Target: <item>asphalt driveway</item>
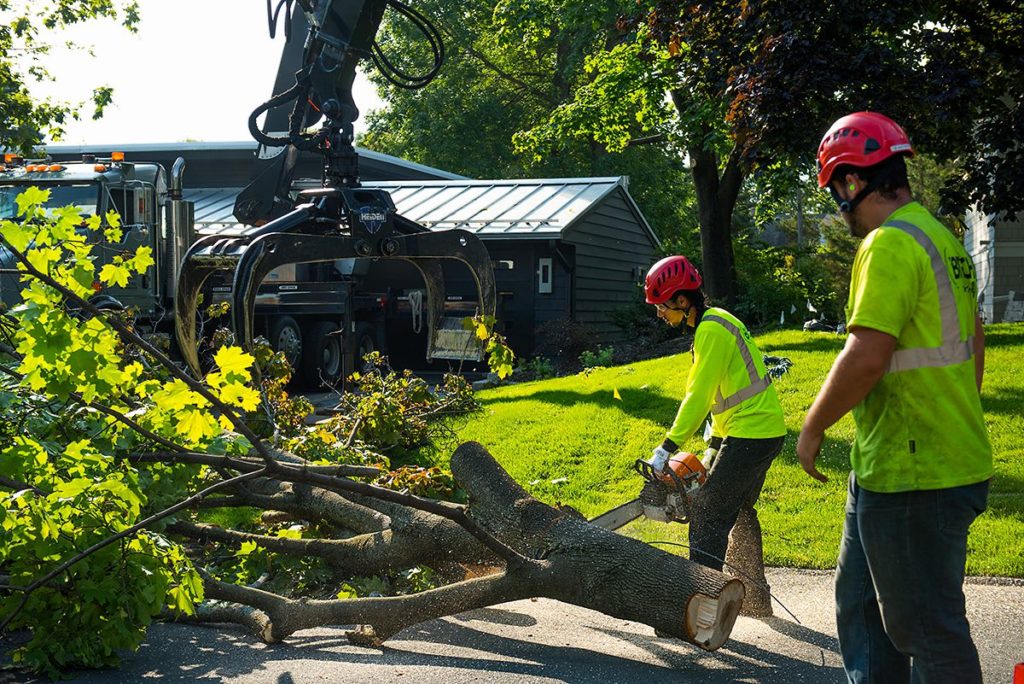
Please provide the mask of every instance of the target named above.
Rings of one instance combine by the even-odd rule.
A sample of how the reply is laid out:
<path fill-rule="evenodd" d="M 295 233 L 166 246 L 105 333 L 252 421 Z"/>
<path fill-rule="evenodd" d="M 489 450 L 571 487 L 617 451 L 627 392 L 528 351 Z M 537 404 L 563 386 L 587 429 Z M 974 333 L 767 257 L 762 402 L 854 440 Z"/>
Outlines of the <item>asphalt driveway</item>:
<path fill-rule="evenodd" d="M 403 631 L 379 650 L 348 645 L 342 628 L 320 628 L 297 633 L 280 645 L 264 646 L 235 626 L 202 627 L 167 624 L 154 625 L 139 652 L 127 655 L 118 670 L 81 672 L 70 681 L 86 683 L 217 681 L 250 684 L 287 684 L 324 681 L 420 684 L 593 682 L 603 684 L 708 683 L 738 682 L 827 684 L 845 682 L 839 659 L 832 606 L 831 573 L 775 569 L 768 574 L 774 593 L 799 618 L 799 624 L 776 606 L 777 617 L 766 619 L 739 618 L 730 640 L 720 649 L 710 654 L 682 641 L 654 636 L 652 628 L 549 600 L 520 601 L 425 623 Z M 1011 684 L 1013 665 L 1024 660 L 1024 582 L 1012 580 L 970 580 L 966 587 L 969 615 L 987 683 Z"/>

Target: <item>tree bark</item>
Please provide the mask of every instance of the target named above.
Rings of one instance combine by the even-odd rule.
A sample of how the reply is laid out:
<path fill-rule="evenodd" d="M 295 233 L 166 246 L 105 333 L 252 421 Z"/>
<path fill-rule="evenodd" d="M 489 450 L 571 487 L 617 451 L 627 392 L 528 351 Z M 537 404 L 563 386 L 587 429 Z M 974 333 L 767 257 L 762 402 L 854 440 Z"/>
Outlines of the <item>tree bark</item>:
<path fill-rule="evenodd" d="M 716 153 L 701 149 L 691 149 L 689 153 L 697 200 L 700 229 L 704 284 L 705 292 L 714 303 L 729 308 L 734 307 L 736 294 L 736 279 L 731 228 L 731 218 L 742 177 L 737 167 L 732 165 L 732 156 L 721 177 L 718 169 L 719 159 Z"/>
<path fill-rule="evenodd" d="M 726 556 L 726 574 L 736 577 L 742 581 L 746 590 L 746 595 L 741 611 L 742 615 L 754 617 L 769 617 L 773 614 L 769 589 L 764 570 L 761 527 L 754 508 L 748 507 L 740 510 L 736 521 L 730 533 Z"/>
<path fill-rule="evenodd" d="M 705 292 L 715 304 L 730 308 L 736 303 L 737 285 L 731 227 L 733 213 L 746 171 L 743 161 L 741 140 L 735 143 L 723 166 L 718 154 L 705 143 L 715 133 L 709 128 L 692 138 L 687 148 L 696 194 L 701 241 L 702 271 Z M 669 94 L 681 118 L 689 117 L 686 95 L 673 89 Z"/>
<path fill-rule="evenodd" d="M 261 626 L 261 638 L 276 642 L 301 629 L 328 624 L 362 626 L 349 635 L 356 643 L 379 644 L 402 629 L 426 620 L 522 598 L 546 597 L 585 607 L 619 618 L 648 624 L 661 634 L 675 636 L 711 651 L 721 646 L 729 636 L 745 593 L 741 582 L 640 542 L 591 525 L 572 514 L 564 513 L 532 498 L 501 468 L 481 445 L 470 442 L 458 447 L 451 461 L 453 475 L 470 496 L 469 515 L 482 527 L 526 558 L 507 565 L 504 572 L 468 580 L 409 596 L 318 601 L 289 599 L 261 590 L 206 579 L 207 597 L 253 607 L 269 620 Z M 241 612 L 251 629 L 253 625 L 252 612 Z M 394 516 L 391 533 L 397 533 Z"/>

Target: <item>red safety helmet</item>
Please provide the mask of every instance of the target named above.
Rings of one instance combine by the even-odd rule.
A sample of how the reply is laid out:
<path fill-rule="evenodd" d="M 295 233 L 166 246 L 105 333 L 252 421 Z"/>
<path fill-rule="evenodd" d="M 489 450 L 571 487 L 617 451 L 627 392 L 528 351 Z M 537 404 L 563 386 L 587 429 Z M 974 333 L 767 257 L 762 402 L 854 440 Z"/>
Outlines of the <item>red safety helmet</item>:
<path fill-rule="evenodd" d="M 827 187 L 837 166 L 844 165 L 863 167 L 873 166 L 896 154 L 914 156 L 914 151 L 905 132 L 897 123 L 883 114 L 865 111 L 852 113 L 837 120 L 830 128 L 821 141 L 817 154 L 818 178 L 819 187 Z"/>
<path fill-rule="evenodd" d="M 645 279 L 645 297 L 648 304 L 663 304 L 677 292 L 681 290 L 695 290 L 701 287 L 702 281 L 699 271 L 683 256 L 670 256 L 659 261 L 651 267 Z"/>

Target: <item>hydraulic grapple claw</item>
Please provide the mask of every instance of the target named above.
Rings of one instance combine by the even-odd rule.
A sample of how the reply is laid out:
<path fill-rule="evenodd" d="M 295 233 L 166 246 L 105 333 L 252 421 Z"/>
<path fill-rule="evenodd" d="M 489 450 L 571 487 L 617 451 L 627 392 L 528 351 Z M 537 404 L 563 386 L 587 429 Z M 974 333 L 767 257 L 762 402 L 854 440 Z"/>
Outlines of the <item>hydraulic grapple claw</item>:
<path fill-rule="evenodd" d="M 231 320 L 237 343 L 247 349 L 252 347 L 256 299 L 261 281 L 274 269 L 287 264 L 326 262 L 349 258 L 402 259 L 416 266 L 425 284 L 428 333 L 427 359 L 482 359 L 482 347 L 457 319 L 448 320 L 443 316 L 446 297 L 442 264 L 445 259 L 461 262 L 469 269 L 477 289 L 479 313 L 493 317 L 496 309 L 496 289 L 489 255 L 479 238 L 464 230 L 450 230 L 433 233 L 395 214 L 394 206 L 386 191 L 352 188 L 309 190 L 302 195 L 311 201 L 260 227 L 251 228 L 230 237 L 209 237 L 196 242 L 185 257 L 177 285 L 176 334 L 184 357 L 194 373 L 200 373 L 196 327 L 199 294 L 210 275 L 219 270 L 233 270 Z"/>

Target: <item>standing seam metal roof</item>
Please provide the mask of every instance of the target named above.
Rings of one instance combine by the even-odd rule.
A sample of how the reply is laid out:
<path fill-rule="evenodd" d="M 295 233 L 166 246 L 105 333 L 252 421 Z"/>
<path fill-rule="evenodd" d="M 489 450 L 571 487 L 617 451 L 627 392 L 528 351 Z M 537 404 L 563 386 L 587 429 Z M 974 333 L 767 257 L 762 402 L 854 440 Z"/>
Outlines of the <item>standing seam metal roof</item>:
<path fill-rule="evenodd" d="M 496 237 L 535 239 L 557 239 L 580 218 L 616 189 L 626 189 L 625 177 L 600 177 L 594 178 L 507 180 L 480 181 L 474 180 L 366 182 L 363 187 L 388 189 L 400 214 L 431 229 L 464 229 L 485 238 Z M 232 213 L 234 199 L 240 190 L 235 188 L 185 190 L 185 198 L 196 201 L 195 215 L 199 229 L 206 234 L 239 229 Z M 657 245 L 658 240 L 630 196 L 624 193 L 642 226 Z"/>

